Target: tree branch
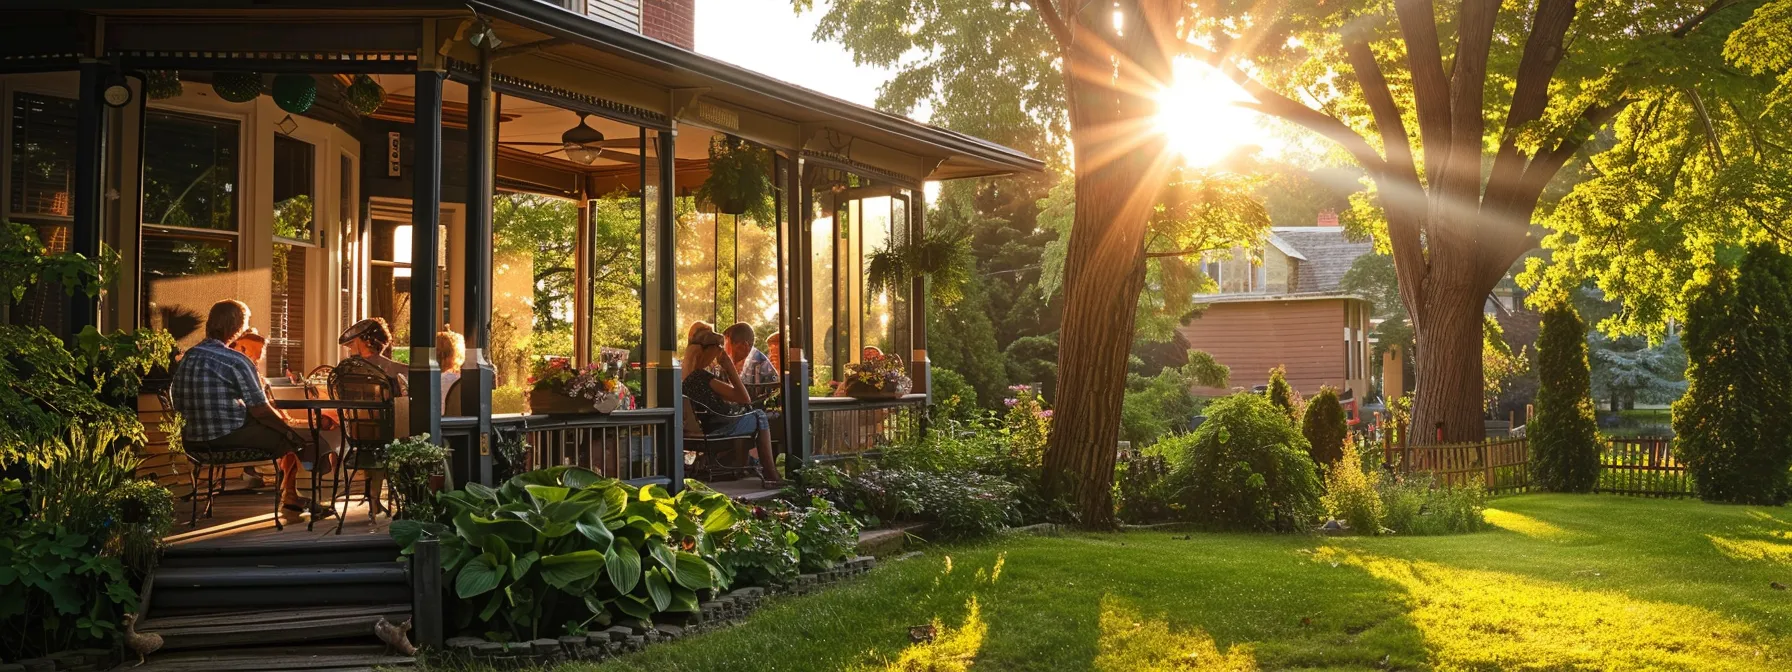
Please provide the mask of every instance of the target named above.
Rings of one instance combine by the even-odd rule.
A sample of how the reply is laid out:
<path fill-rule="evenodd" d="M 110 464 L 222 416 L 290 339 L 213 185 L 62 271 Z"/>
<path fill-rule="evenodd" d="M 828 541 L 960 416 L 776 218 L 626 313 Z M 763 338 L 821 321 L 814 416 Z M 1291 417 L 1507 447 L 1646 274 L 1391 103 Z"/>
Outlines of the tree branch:
<path fill-rule="evenodd" d="M 1679 25 L 1671 34 L 1674 38 L 1683 38 L 1700 25 L 1718 12 L 1738 3 L 1741 0 L 1716 0 L 1698 14 Z"/>
<path fill-rule="evenodd" d="M 1422 238 L 1425 209 L 1425 200 L 1404 121 L 1385 78 L 1361 28 L 1345 34 L 1343 45 L 1383 143 L 1386 169 L 1372 175 L 1382 187 L 1382 204 L 1387 213 L 1388 239 L 1397 262 L 1396 271 L 1402 287 L 1410 287 L 1414 293 L 1410 298 L 1415 299 L 1426 274 Z"/>
<path fill-rule="evenodd" d="M 1524 170 L 1526 158 L 1517 149 L 1517 136 L 1522 127 L 1539 119 L 1547 108 L 1549 99 L 1549 86 L 1555 71 L 1565 54 L 1564 37 L 1574 18 L 1577 4 L 1574 0 L 1541 0 L 1532 18 L 1532 26 L 1516 74 L 1513 98 L 1492 167 L 1482 208 L 1483 213 L 1497 218 L 1512 212 L 1511 200 Z"/>
<path fill-rule="evenodd" d="M 1443 67 L 1432 0 L 1395 0 L 1396 13 L 1406 45 L 1416 111 L 1426 158 L 1427 183 L 1435 184 L 1443 164 L 1443 152 L 1447 151 L 1450 125 L 1449 80 Z M 1434 157 L 1433 151 L 1441 152 Z"/>
<path fill-rule="evenodd" d="M 1703 128 L 1717 166 L 1721 169 L 1727 163 L 1721 145 L 1721 141 L 1714 126 L 1711 118 L 1702 98 L 1694 88 L 1687 86 L 1684 90 L 1698 115 L 1702 123 Z"/>
<path fill-rule="evenodd" d="M 1458 25 L 1459 36 L 1450 83 L 1450 141 L 1447 147 L 1446 163 L 1438 169 L 1444 182 L 1432 185 L 1434 195 L 1453 209 L 1471 209 L 1468 204 L 1478 205 L 1481 182 L 1481 154 L 1485 129 L 1484 104 L 1488 59 L 1500 0 L 1462 0 Z"/>
<path fill-rule="evenodd" d="M 1061 49 L 1067 49 L 1073 40 L 1073 34 L 1060 13 L 1056 9 L 1052 0 L 1027 0 L 1046 25 Z"/>

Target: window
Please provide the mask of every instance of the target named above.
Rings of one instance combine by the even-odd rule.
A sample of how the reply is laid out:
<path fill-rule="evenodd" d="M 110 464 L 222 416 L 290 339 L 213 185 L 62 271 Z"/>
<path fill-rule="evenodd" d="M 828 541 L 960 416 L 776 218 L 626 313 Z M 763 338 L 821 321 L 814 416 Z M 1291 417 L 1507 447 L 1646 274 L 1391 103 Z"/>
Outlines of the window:
<path fill-rule="evenodd" d="M 69 243 L 70 194 L 72 190 L 72 162 L 75 149 L 76 108 L 73 100 L 19 92 L 12 98 L 11 159 L 8 173 L 11 197 L 7 207 L 14 221 L 33 225 L 41 241 L 52 252 L 67 251 Z M 67 301 L 61 285 L 51 282 L 46 282 L 30 289 L 22 299 L 13 303 L 10 317 L 13 324 L 45 327 L 57 331 L 62 329 Z"/>
<path fill-rule="evenodd" d="M 385 319 L 393 334 L 391 358 L 408 364 L 409 356 L 412 285 L 412 227 L 409 208 L 401 210 L 381 209 L 374 213 L 369 244 L 369 316 Z M 451 295 L 447 285 L 446 254 L 447 226 L 439 224 L 437 257 L 438 299 L 443 303 L 437 308 L 438 328 L 445 320 Z M 446 221 L 446 214 L 438 221 Z"/>
<path fill-rule="evenodd" d="M 875 183 L 863 177 L 824 169 L 816 171 L 813 196 L 819 216 L 811 221 L 813 295 L 811 305 L 814 313 L 815 375 L 818 381 L 836 380 L 841 376 L 838 367 L 861 359 L 863 348 L 875 347 L 887 354 L 906 356 L 908 302 L 904 291 L 873 291 L 867 280 L 870 257 L 876 253 L 907 242 L 911 191 Z"/>
<path fill-rule="evenodd" d="M 235 282 L 220 283 L 205 277 L 237 271 L 239 243 L 238 198 L 239 126 L 237 122 L 161 111 L 148 111 L 143 122 L 144 204 L 140 271 L 146 324 L 166 329 L 185 347 L 202 339 L 201 329 L 206 311 L 216 301 L 240 296 Z"/>
<path fill-rule="evenodd" d="M 274 138 L 273 176 L 273 230 L 268 342 L 264 357 L 264 370 L 271 376 L 284 375 L 287 371 L 303 374 L 312 363 L 306 361 L 304 349 L 310 260 L 316 252 L 315 189 L 315 148 L 311 144 L 276 134 Z"/>

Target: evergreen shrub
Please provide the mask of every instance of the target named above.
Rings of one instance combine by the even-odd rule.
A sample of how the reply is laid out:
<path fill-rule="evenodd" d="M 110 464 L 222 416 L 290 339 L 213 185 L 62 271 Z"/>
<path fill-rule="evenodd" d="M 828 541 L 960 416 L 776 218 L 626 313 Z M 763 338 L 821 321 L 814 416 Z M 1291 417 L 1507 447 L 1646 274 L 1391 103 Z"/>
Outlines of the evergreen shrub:
<path fill-rule="evenodd" d="M 1534 483 L 1547 490 L 1562 492 L 1591 492 L 1598 481 L 1600 447 L 1594 407 L 1591 397 L 1585 325 L 1571 303 L 1563 302 L 1544 311 L 1538 341 L 1538 366 L 1540 385 L 1536 398 L 1536 414 L 1527 430 L 1530 440 L 1532 478 Z"/>

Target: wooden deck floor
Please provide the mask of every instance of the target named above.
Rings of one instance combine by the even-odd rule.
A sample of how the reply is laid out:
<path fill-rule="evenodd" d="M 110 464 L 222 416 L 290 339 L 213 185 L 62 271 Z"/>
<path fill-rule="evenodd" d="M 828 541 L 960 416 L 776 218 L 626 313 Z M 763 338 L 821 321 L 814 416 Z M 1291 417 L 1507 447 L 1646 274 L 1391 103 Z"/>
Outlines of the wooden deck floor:
<path fill-rule="evenodd" d="M 250 492 L 235 492 L 216 498 L 211 519 L 200 518 L 196 527 L 189 527 L 186 522 L 190 509 L 188 502 L 176 502 L 176 528 L 165 540 L 170 546 L 193 545 L 271 543 L 336 536 L 336 519 L 319 519 L 312 530 L 306 530 L 307 516 L 289 514 L 283 517 L 284 530 L 276 530 L 272 511 L 274 492 L 271 488 Z M 377 519 L 370 519 L 364 502 L 358 496 L 351 501 L 337 500 L 337 511 L 345 511 L 341 535 L 387 535 L 391 519 L 383 515 Z M 710 483 L 715 490 L 734 498 L 749 501 L 767 499 L 777 494 L 777 490 L 764 488 L 756 478 Z"/>

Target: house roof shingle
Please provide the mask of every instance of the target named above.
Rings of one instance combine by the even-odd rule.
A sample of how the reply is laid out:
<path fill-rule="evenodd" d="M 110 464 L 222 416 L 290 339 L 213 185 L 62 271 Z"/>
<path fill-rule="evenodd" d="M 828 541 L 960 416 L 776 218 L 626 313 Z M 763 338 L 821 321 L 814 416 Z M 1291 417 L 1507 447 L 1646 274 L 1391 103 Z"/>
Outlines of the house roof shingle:
<path fill-rule="evenodd" d="M 1368 241 L 1356 242 L 1347 238 L 1342 227 L 1278 227 L 1273 230 L 1271 235 L 1299 252 L 1306 259 L 1300 263 L 1296 284 L 1299 293 L 1336 291 L 1344 275 L 1359 257 L 1373 253 L 1373 243 Z"/>

